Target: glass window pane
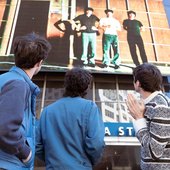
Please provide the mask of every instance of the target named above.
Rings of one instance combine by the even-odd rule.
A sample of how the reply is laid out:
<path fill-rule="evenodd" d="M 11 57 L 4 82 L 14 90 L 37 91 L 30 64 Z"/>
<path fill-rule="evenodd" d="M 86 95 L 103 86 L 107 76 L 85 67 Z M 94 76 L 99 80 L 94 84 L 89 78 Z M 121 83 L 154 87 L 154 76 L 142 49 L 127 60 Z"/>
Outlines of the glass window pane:
<path fill-rule="evenodd" d="M 95 96 L 95 100 L 102 113 L 103 117 L 103 120 L 106 122 L 132 122 L 132 118 L 128 113 L 128 111 L 126 103 L 127 94 L 129 93 L 133 93 L 137 98 L 139 98 L 139 94 L 134 91 L 133 83 L 133 79 L 132 76 L 121 76 L 117 78 L 119 83 L 116 89 L 116 83 L 96 83 Z M 132 81 L 130 82 L 129 80 L 131 79 Z"/>
<path fill-rule="evenodd" d="M 88 99 L 89 100 L 93 100 L 93 91 L 92 87 L 88 89 L 87 90 L 87 94 L 84 98 Z"/>
<path fill-rule="evenodd" d="M 93 169 L 95 170 L 131 170 L 139 170 L 140 168 L 140 146 L 106 146 L 103 157 L 102 161 Z M 130 152 L 130 157 L 129 155 Z"/>
<path fill-rule="evenodd" d="M 166 94 L 170 99 L 170 76 L 168 76 L 164 78 L 164 89 Z"/>
<path fill-rule="evenodd" d="M 44 106 L 46 106 L 50 104 L 63 96 L 64 89 L 63 88 L 63 82 L 57 81 L 47 81 L 47 85 L 45 93 L 45 99 Z"/>
<path fill-rule="evenodd" d="M 117 100 L 116 93 L 115 88 L 116 90 L 116 84 L 110 83 L 96 83 L 95 90 L 95 101 L 112 101 Z"/>

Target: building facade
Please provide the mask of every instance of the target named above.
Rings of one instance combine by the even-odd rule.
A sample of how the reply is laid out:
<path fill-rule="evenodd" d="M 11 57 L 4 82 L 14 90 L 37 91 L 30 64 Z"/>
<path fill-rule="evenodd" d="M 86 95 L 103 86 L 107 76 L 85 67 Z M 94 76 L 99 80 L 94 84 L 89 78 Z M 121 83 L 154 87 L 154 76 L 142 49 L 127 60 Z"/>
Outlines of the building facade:
<path fill-rule="evenodd" d="M 0 73 L 7 71 L 14 63 L 14 58 L 12 50 L 12 44 L 15 36 L 22 35 L 32 32 L 35 32 L 45 36 L 52 45 L 52 50 L 47 60 L 44 64 L 40 73 L 33 78 L 33 81 L 40 87 L 41 91 L 37 101 L 37 118 L 39 118 L 43 108 L 61 97 L 63 92 L 63 81 L 65 72 L 72 67 L 84 67 L 80 62 L 80 58 L 82 49 L 81 44 L 81 33 L 74 30 L 70 20 L 83 13 L 86 7 L 92 7 L 94 10 L 94 14 L 100 18 L 105 17 L 104 9 L 112 9 L 114 12 L 114 17 L 121 23 L 122 31 L 118 32 L 120 50 L 121 64 L 119 69 L 115 69 L 112 65 L 105 69 L 100 67 L 102 60 L 102 37 L 103 33 L 100 29 L 97 36 L 97 54 L 95 67 L 85 67 L 91 71 L 94 77 L 94 82 L 86 97 L 94 101 L 98 105 L 101 110 L 105 124 L 105 135 L 106 148 L 102 160 L 93 170 L 138 170 L 140 161 L 140 145 L 135 135 L 132 124 L 133 118 L 129 115 L 125 100 L 128 93 L 133 93 L 138 97 L 134 90 L 133 83 L 132 70 L 135 66 L 130 54 L 126 36 L 127 34 L 122 25 L 123 20 L 127 18 L 127 10 L 134 10 L 136 13 L 136 19 L 140 20 L 145 27 L 145 31 L 141 33 L 143 39 L 148 61 L 158 66 L 163 74 L 164 82 L 164 90 L 170 97 L 170 73 L 169 69 L 170 65 L 170 31 L 168 22 L 168 18 L 166 14 L 168 3 L 161 0 L 98 0 L 94 1 L 90 0 L 0 0 Z M 43 163 L 36 159 L 35 164 L 35 170 L 44 169 Z M 113 54 L 112 47 L 110 50 L 110 58 Z"/>

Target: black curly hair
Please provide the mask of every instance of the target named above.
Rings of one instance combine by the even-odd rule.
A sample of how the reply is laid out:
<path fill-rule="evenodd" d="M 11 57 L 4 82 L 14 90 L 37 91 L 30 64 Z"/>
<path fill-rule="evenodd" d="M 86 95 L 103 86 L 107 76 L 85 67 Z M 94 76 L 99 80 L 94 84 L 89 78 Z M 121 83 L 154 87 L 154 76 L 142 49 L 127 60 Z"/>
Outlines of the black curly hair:
<path fill-rule="evenodd" d="M 86 70 L 81 68 L 76 67 L 72 69 L 67 71 L 65 75 L 64 83 L 65 91 L 63 95 L 65 97 L 76 97 L 78 96 L 83 97 L 87 94 L 87 90 L 92 81 L 93 78 L 90 72 Z"/>

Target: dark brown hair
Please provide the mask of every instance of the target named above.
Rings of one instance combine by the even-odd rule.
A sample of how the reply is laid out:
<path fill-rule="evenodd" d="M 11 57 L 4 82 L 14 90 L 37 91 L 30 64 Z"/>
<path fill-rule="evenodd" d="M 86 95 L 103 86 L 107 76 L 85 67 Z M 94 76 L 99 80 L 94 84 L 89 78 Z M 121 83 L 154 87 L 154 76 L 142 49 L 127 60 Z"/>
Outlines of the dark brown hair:
<path fill-rule="evenodd" d="M 16 66 L 21 68 L 28 69 L 33 68 L 35 64 L 41 61 L 41 60 L 45 60 L 48 56 L 48 54 L 51 48 L 51 46 L 47 40 L 45 38 L 34 33 L 33 33 L 23 36 L 19 36 L 14 39 L 13 50 L 14 50 L 15 62 Z"/>
<path fill-rule="evenodd" d="M 132 13 L 136 16 L 136 12 L 135 12 L 131 10 L 127 12 L 128 16 Z"/>
<path fill-rule="evenodd" d="M 140 83 L 141 85 L 141 88 L 146 91 L 151 92 L 162 90 L 162 83 L 163 79 L 160 71 L 155 65 L 147 63 L 143 63 L 145 64 L 142 64 L 136 67 L 133 71 L 134 80 L 136 83 L 137 79 Z"/>

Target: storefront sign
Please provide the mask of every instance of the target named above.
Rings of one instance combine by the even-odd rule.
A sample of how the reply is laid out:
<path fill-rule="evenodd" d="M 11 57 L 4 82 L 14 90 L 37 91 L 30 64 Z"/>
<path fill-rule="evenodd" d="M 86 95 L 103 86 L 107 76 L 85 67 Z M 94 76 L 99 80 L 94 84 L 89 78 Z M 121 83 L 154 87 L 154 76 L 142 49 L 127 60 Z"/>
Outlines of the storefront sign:
<path fill-rule="evenodd" d="M 105 123 L 105 136 L 119 137 L 123 136 L 121 137 L 135 137 L 135 133 L 134 128 L 132 123 Z"/>

